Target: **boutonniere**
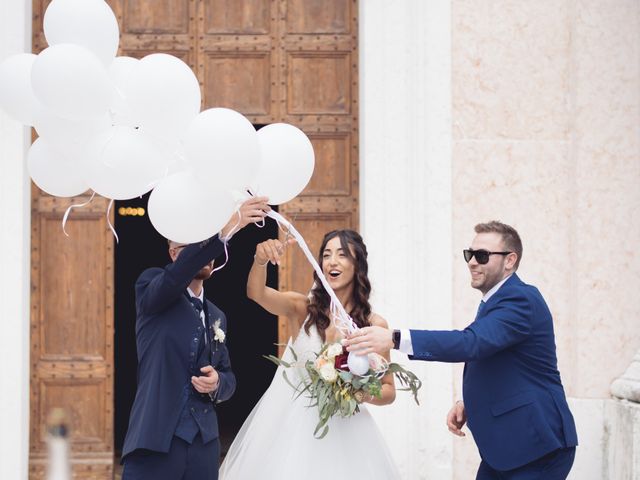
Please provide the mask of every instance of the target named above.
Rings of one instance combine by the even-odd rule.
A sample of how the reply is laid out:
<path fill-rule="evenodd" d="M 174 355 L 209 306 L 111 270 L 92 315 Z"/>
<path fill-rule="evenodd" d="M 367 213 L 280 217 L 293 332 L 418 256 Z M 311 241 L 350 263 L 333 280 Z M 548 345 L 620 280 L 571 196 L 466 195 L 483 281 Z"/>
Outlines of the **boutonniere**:
<path fill-rule="evenodd" d="M 225 332 L 220 328 L 221 322 L 220 318 L 214 322 L 213 328 L 214 332 L 214 341 L 216 341 L 220 343 L 224 343 L 226 336 Z"/>

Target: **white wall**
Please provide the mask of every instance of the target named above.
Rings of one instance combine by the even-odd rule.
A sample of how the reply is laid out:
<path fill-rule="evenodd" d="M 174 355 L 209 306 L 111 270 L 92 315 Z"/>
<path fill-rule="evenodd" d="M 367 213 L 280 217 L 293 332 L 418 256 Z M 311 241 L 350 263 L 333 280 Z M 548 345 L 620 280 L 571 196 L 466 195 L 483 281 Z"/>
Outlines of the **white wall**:
<path fill-rule="evenodd" d="M 0 377 L 0 454 L 0 479 L 26 479 L 28 471 L 29 361 L 29 282 L 30 248 L 30 181 L 26 172 L 24 159 L 29 143 L 29 131 L 0 111 L 0 247 L 2 251 L 2 274 L 0 278 L 0 317 L 2 328 L 0 336 L 0 363 L 2 370 Z M 31 51 L 31 1 L 0 0 L 0 62 L 12 54 Z"/>
<path fill-rule="evenodd" d="M 640 296 L 632 294 L 640 288 L 640 188 L 640 3 L 636 0 L 546 0 L 533 2 L 514 0 L 364 0 L 360 2 L 360 103 L 361 227 L 370 252 L 374 307 L 395 328 L 464 328 L 472 317 L 480 297 L 468 287 L 468 272 L 459 254 L 472 238 L 475 222 L 497 219 L 516 226 L 523 238 L 525 252 L 520 270 L 524 280 L 539 287 L 553 312 L 560 371 L 576 420 L 580 442 L 571 478 L 599 479 L 612 469 L 607 453 L 607 424 L 614 424 L 608 408 L 610 383 L 623 372 L 640 346 Z M 452 439 L 442 421 L 460 387 L 460 367 L 412 363 L 411 367 L 425 380 L 421 407 L 415 407 L 401 395 L 395 405 L 374 411 L 406 479 L 472 479 L 480 459 L 471 438 Z"/>
<path fill-rule="evenodd" d="M 373 309 L 386 318 L 392 328 L 415 328 L 448 329 L 452 327 L 451 148 L 450 2 L 445 0 L 368 0 L 360 2 L 360 127 L 361 229 L 369 251 L 370 276 L 373 284 Z M 444 418 L 453 401 L 451 365 L 410 361 L 398 354 L 394 359 L 410 367 L 424 381 L 420 406 L 416 406 L 405 392 L 400 392 L 393 406 L 371 409 L 388 441 L 404 479 L 451 479 L 453 458 L 452 437 L 444 425 Z"/>
<path fill-rule="evenodd" d="M 452 0 L 453 172 L 453 236 L 456 247 L 468 241 L 473 223 L 494 218 L 516 226 L 522 237 L 525 250 L 519 272 L 524 281 L 538 286 L 553 313 L 559 367 L 577 424 L 579 443 L 571 479 L 603 479 L 603 442 L 607 412 L 604 407 L 612 381 L 622 373 L 640 347 L 640 296 L 632 294 L 640 289 L 640 255 L 636 247 L 640 239 L 640 5 L 637 0 L 538 0 L 530 3 L 519 0 Z M 464 326 L 476 300 L 468 292 L 468 272 L 460 261 L 454 267 L 454 318 L 457 326 Z M 477 454 L 456 442 L 456 466 Z M 474 468 L 469 461 L 465 470 L 456 469 L 456 479 L 471 478 Z M 603 246 L 615 246 L 613 255 L 601 256 Z"/>

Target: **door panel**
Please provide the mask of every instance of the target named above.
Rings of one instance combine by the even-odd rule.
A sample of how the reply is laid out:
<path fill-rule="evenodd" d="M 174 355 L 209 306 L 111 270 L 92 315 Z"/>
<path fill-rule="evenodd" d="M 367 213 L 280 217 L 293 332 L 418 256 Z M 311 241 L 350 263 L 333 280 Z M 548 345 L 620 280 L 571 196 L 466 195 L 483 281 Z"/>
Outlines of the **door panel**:
<path fill-rule="evenodd" d="M 79 478 L 111 478 L 113 467 L 113 315 L 113 240 L 108 230 L 106 217 L 107 203 L 105 199 L 96 198 L 87 206 L 72 212 L 66 225 L 67 237 L 62 230 L 63 215 L 68 206 L 86 201 L 88 197 L 68 199 L 52 198 L 33 186 L 32 192 L 31 345 L 31 405 L 30 478 L 43 478 L 46 459 L 46 417 L 54 407 L 61 407 L 66 411 L 69 425 L 73 472 Z"/>
<path fill-rule="evenodd" d="M 155 52 L 169 53 L 183 59 L 195 72 L 202 88 L 203 108 L 228 107 L 240 111 L 255 124 L 286 122 L 298 126 L 310 136 L 316 156 L 315 174 L 301 195 L 279 208 L 281 213 L 293 220 L 315 254 L 324 233 L 335 228 L 358 228 L 358 97 L 357 0 L 108 0 L 119 22 L 121 33 L 119 54 L 140 58 Z M 67 206 L 88 200 L 88 195 L 58 200 L 32 187 L 32 233 L 31 408 L 30 477 L 43 478 L 45 451 L 45 417 L 52 406 L 63 406 L 69 411 L 73 469 L 77 478 L 113 478 L 113 238 L 106 221 L 107 199 L 97 198 L 85 208 L 73 210 L 67 225 L 68 238 L 63 234 L 60 223 Z M 299 249 L 290 249 L 279 273 L 281 290 L 309 291 L 313 271 Z M 42 17 L 51 0 L 33 0 L 33 49 L 36 54 L 47 46 L 42 31 Z M 291 333 L 284 318 L 279 320 L 279 341 L 284 344 Z"/>

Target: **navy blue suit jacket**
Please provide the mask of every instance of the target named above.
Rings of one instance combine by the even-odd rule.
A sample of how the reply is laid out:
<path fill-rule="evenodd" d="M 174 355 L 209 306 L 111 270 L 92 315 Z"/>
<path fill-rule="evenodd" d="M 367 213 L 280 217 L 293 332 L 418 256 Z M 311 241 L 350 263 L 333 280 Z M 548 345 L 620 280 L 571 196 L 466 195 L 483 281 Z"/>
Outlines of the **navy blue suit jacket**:
<path fill-rule="evenodd" d="M 538 288 L 525 284 L 514 273 L 486 303 L 474 322 L 462 331 L 437 331 L 411 330 L 414 359 L 447 362 L 466 362 L 463 378 L 463 396 L 468 425 L 477 444 L 481 457 L 495 470 L 509 470 L 526 464 L 556 449 L 578 445 L 574 420 L 568 406 L 558 370 L 552 316 Z"/>
<path fill-rule="evenodd" d="M 198 339 L 203 338 L 203 324 L 185 293 L 188 286 L 199 270 L 223 252 L 223 244 L 215 237 L 200 243 L 187 246 L 175 261 L 163 268 L 151 268 L 144 271 L 136 281 L 136 337 L 138 361 L 138 384 L 122 454 L 123 458 L 136 449 L 145 449 L 162 452 L 169 452 L 171 441 L 187 399 L 184 392 L 187 388 L 194 395 L 200 396 L 208 405 L 199 411 L 198 424 L 217 437 L 218 431 L 214 404 L 229 399 L 235 390 L 236 382 L 231 368 L 228 351 L 225 344 L 212 340 L 205 348 L 204 353 L 198 356 Z M 214 396 L 215 402 L 207 395 L 197 393 L 190 384 L 193 371 L 210 364 L 215 368 L 219 375 L 219 386 Z M 226 319 L 222 311 L 207 300 L 205 308 L 211 328 L 219 318 L 222 329 L 226 331 Z M 214 335 L 211 330 L 208 338 L 213 339 Z"/>

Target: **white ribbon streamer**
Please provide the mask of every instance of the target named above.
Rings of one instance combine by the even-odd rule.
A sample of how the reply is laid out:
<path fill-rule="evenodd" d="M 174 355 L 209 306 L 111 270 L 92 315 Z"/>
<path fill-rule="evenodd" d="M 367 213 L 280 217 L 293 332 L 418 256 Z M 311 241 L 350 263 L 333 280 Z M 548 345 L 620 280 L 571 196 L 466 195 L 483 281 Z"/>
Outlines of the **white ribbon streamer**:
<path fill-rule="evenodd" d="M 69 235 L 66 231 L 66 223 L 72 209 L 77 208 L 81 208 L 87 205 L 92 201 L 95 196 L 95 192 L 94 191 L 88 201 L 85 202 L 80 204 L 74 204 L 68 207 L 63 217 L 62 224 L 62 228 L 65 235 L 65 236 L 69 237 Z"/>
<path fill-rule="evenodd" d="M 330 311 L 337 328 L 344 334 L 350 334 L 357 330 L 358 328 L 346 311 L 329 284 L 316 260 L 304 239 L 291 223 L 280 214 L 272 210 L 266 214 L 275 220 L 280 224 L 284 226 L 297 241 L 307 259 L 317 274 L 318 278 L 329 295 L 331 299 Z"/>
<path fill-rule="evenodd" d="M 112 198 L 108 206 L 108 208 L 106 214 L 107 222 L 110 229 L 116 240 L 116 243 L 119 244 L 119 238 L 114 227 L 111 223 L 110 218 L 110 214 L 114 201 Z"/>

